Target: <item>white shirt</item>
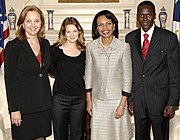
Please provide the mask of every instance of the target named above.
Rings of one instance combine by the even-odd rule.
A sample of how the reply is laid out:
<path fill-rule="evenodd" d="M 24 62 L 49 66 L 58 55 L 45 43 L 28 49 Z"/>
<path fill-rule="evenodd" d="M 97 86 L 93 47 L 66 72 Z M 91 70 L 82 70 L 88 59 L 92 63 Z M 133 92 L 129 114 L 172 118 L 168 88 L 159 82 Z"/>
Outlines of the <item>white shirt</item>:
<path fill-rule="evenodd" d="M 146 32 L 144 32 L 142 28 L 141 29 L 141 47 L 143 47 L 144 35 L 146 33 L 150 36 L 148 36 L 149 43 L 150 43 L 152 36 L 155 26 L 153 23 L 153 26 Z"/>

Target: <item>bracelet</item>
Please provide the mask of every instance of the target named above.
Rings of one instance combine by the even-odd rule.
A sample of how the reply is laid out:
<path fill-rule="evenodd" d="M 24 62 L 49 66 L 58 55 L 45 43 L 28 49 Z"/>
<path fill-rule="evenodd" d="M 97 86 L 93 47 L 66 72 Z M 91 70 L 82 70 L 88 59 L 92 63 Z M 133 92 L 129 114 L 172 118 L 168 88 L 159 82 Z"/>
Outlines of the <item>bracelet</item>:
<path fill-rule="evenodd" d="M 122 109 L 125 109 L 125 107 L 123 107 L 120 105 L 118 106 Z"/>

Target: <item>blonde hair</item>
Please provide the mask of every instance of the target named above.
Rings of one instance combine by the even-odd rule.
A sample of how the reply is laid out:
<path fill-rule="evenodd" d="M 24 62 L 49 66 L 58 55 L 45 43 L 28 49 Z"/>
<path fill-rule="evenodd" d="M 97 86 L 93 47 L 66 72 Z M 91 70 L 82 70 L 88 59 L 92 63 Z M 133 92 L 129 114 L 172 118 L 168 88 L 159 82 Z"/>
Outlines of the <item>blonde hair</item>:
<path fill-rule="evenodd" d="M 38 39 L 40 39 L 40 40 L 44 38 L 45 36 L 45 21 L 44 16 L 42 12 L 37 6 L 33 5 L 29 6 L 26 6 L 21 12 L 18 19 L 17 24 L 18 29 L 16 33 L 16 36 L 21 40 L 27 39 L 26 38 L 26 36 L 25 31 L 22 25 L 23 25 L 23 24 L 28 12 L 30 11 L 34 11 L 38 13 L 40 16 L 41 22 L 41 26 L 39 31 L 37 35 Z"/>
<path fill-rule="evenodd" d="M 58 45 L 56 46 L 61 46 L 65 43 L 67 39 L 65 35 L 66 31 L 66 26 L 69 25 L 76 25 L 74 26 L 78 29 L 79 33 L 79 36 L 77 42 L 77 46 L 79 50 L 85 50 L 85 44 L 84 31 L 80 24 L 77 20 L 76 18 L 72 17 L 68 17 L 66 18 L 65 18 L 61 26 L 59 33 L 59 37 L 56 43 L 54 43 Z"/>

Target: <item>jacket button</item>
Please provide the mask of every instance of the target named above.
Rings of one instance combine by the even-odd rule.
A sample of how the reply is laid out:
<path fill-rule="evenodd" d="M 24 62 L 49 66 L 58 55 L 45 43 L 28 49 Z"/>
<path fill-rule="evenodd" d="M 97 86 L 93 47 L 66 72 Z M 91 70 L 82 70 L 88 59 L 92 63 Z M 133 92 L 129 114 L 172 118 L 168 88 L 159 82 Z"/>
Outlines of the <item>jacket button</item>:
<path fill-rule="evenodd" d="M 41 73 L 40 72 L 39 77 L 43 77 L 43 74 Z"/>
<path fill-rule="evenodd" d="M 142 76 L 143 77 L 145 77 L 144 73 Z"/>

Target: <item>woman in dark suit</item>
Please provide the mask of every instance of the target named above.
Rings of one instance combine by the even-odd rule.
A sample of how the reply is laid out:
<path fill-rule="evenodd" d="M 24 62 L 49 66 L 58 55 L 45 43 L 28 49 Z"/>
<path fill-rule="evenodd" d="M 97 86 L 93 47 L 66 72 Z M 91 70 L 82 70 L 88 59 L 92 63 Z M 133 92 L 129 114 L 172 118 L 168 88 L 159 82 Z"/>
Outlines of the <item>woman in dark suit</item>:
<path fill-rule="evenodd" d="M 33 140 L 31 139 L 40 140 L 44 140 L 47 136 L 51 135 L 51 92 L 50 85 L 48 77 L 48 70 L 50 62 L 50 56 L 49 47 L 50 45 L 48 40 L 44 39 L 45 23 L 44 17 L 42 11 L 38 7 L 34 6 L 27 6 L 21 11 L 17 24 L 18 28 L 15 39 L 7 43 L 5 50 L 5 64 L 4 62 L 5 70 L 5 81 L 8 104 L 8 107 L 10 114 L 12 126 L 12 138 L 16 140 Z"/>

